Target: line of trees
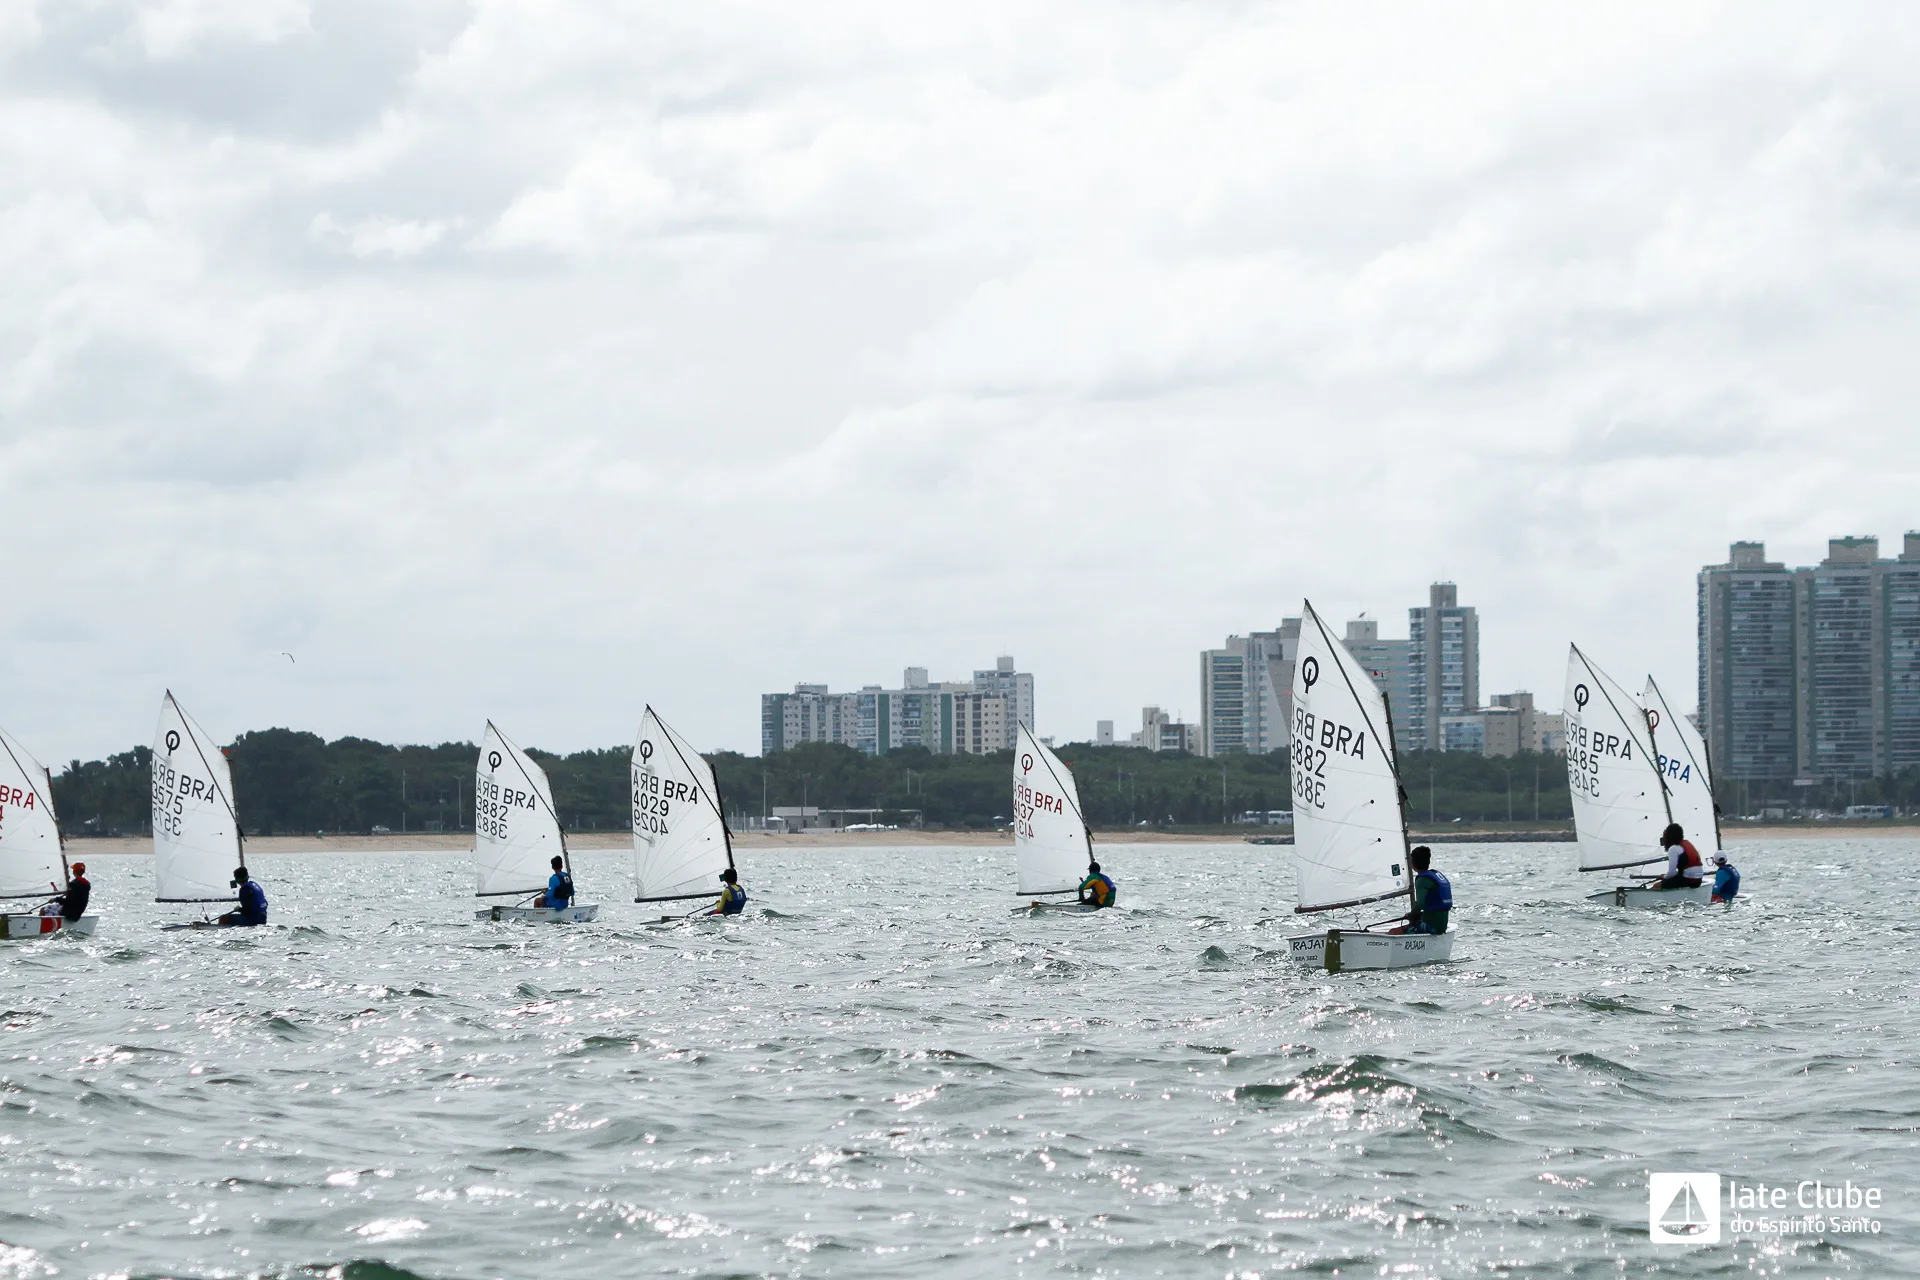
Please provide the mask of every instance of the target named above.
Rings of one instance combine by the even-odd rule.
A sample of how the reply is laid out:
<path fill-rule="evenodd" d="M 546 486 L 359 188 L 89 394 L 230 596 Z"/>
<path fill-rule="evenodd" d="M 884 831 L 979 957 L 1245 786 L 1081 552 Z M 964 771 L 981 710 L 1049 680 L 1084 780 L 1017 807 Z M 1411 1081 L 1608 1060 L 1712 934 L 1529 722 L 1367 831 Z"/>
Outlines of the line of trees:
<path fill-rule="evenodd" d="M 471 830 L 476 745 L 464 742 L 398 747 L 351 736 L 328 742 L 314 734 L 277 728 L 243 734 L 227 749 L 242 826 L 252 835 L 330 832 Z M 710 755 L 729 814 L 739 819 L 794 805 L 885 810 L 892 822 L 917 809 L 928 826 L 979 829 L 1004 824 L 1010 811 L 1011 753 L 937 755 L 919 747 L 875 757 L 838 744 L 808 743 L 761 758 L 726 751 Z M 1207 757 L 1071 743 L 1058 751 L 1073 770 L 1087 819 L 1096 827 L 1220 826 L 1243 812 L 1291 809 L 1289 769 L 1284 755 Z M 1566 821 L 1571 815 L 1564 763 L 1558 756 L 1526 753 L 1498 760 L 1463 754 L 1408 753 L 1400 760 L 1410 816 L 1417 825 L 1454 821 Z M 54 799 L 66 830 L 73 834 L 144 834 L 149 831 L 151 750 L 142 745 L 103 760 L 70 763 L 54 780 Z M 621 831 L 630 820 L 628 745 L 563 755 L 529 750 L 550 775 L 558 814 L 571 831 Z"/>

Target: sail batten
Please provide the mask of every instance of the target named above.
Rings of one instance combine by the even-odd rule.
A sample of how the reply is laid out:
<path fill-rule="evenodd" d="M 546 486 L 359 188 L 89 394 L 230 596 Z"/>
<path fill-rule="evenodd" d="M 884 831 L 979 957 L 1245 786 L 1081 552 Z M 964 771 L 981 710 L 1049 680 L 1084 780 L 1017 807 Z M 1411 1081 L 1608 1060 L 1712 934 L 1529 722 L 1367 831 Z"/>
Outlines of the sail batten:
<path fill-rule="evenodd" d="M 1075 892 L 1080 885 L 1092 861 L 1090 833 L 1083 816 L 1071 771 L 1045 744 L 1038 741 L 1024 721 L 1019 724 L 1012 774 L 1017 883 L 1016 892 L 1027 897 Z"/>
<path fill-rule="evenodd" d="M 1403 896 L 1411 890 L 1408 843 L 1387 699 L 1306 601 L 1295 668 L 1294 709 L 1290 740 L 1295 826 L 1294 857 L 1298 913 L 1332 910 Z"/>
<path fill-rule="evenodd" d="M 1705 742 L 1690 720 L 1675 713 L 1650 674 L 1643 697 L 1657 769 L 1663 778 L 1668 792 L 1671 820 L 1680 824 L 1688 840 L 1709 860 L 1722 849 Z"/>
<path fill-rule="evenodd" d="M 474 857 L 476 869 L 476 897 L 530 895 L 545 889 L 553 856 L 565 857 L 564 840 L 553 804 L 550 784 L 544 769 L 488 721 L 476 768 Z"/>
<path fill-rule="evenodd" d="M 720 874 L 733 866 L 731 839 L 720 801 L 717 778 L 709 762 L 650 707 L 646 706 L 630 763 L 635 889 L 635 901 L 668 901 L 717 896 Z"/>
<path fill-rule="evenodd" d="M 164 697 L 152 757 L 152 814 L 156 902 L 218 902 L 235 900 L 232 871 L 245 863 L 233 792 L 230 764 L 212 737 L 191 718 L 168 690 Z"/>
<path fill-rule="evenodd" d="M 1567 764 L 1580 871 L 1599 871 L 1663 861 L 1658 839 L 1669 820 L 1669 799 L 1643 706 L 1574 646 L 1570 646 L 1564 704 Z"/>
<path fill-rule="evenodd" d="M 48 773 L 22 745 L 0 729 L 0 898 L 43 897 L 66 886 L 67 877 Z"/>

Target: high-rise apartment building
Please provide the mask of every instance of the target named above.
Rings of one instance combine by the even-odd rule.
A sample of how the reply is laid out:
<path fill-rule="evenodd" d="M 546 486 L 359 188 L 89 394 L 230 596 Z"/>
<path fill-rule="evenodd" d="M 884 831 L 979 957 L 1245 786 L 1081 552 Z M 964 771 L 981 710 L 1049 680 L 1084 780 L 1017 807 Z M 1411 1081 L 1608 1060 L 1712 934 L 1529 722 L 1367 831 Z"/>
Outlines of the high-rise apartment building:
<path fill-rule="evenodd" d="M 1888 774 L 1920 763 L 1920 533 L 1909 533 L 1899 558 L 1881 560 L 1877 538 L 1834 538 L 1821 565 L 1791 569 L 1766 559 L 1763 543 L 1733 543 L 1727 564 L 1705 566 L 1698 575 L 1698 690 L 1706 740 L 1717 775 L 1748 782 L 1784 783 L 1797 778 L 1841 778 Z"/>
<path fill-rule="evenodd" d="M 1404 724 L 1396 707 L 1396 732 L 1403 749 L 1446 750 L 1443 718 L 1467 715 L 1479 709 L 1479 654 L 1477 609 L 1459 606 L 1455 583 L 1433 583 L 1428 606 L 1409 608 L 1409 671 L 1408 706 Z"/>
<path fill-rule="evenodd" d="M 1287 747 L 1293 665 L 1298 647 L 1300 619 L 1284 619 L 1279 630 L 1229 636 L 1223 647 L 1201 653 L 1201 753 L 1210 756 L 1232 753 L 1264 754 Z"/>
<path fill-rule="evenodd" d="M 1020 721 L 1033 724 L 1034 682 L 1032 674 L 1016 671 L 1012 656 L 1000 656 L 994 669 L 976 671 L 972 682 L 929 683 L 926 667 L 907 667 L 901 688 L 890 690 L 874 684 L 852 693 L 832 694 L 824 684 L 797 684 L 793 692 L 762 695 L 762 754 L 810 741 L 841 743 L 870 754 L 885 754 L 904 747 L 921 746 L 938 753 L 1011 751 Z"/>
<path fill-rule="evenodd" d="M 976 692 L 998 694 L 1006 698 L 1012 723 L 1008 730 L 1011 735 L 1018 723 L 1026 723 L 1031 729 L 1034 725 L 1034 683 L 1032 674 L 1016 672 L 1013 655 L 1001 655 L 996 660 L 996 666 L 992 669 L 973 671 L 972 689 Z M 1008 750 L 1013 745 L 1011 736 L 1008 741 Z"/>
<path fill-rule="evenodd" d="M 1699 668 L 1698 695 L 1708 749 L 1717 775 L 1748 780 L 1791 779 L 1798 770 L 1799 681 L 1795 575 L 1782 562 L 1767 562 L 1762 542 L 1735 542 L 1726 565 L 1704 567 L 1697 578 Z"/>
<path fill-rule="evenodd" d="M 1412 699 L 1412 640 L 1381 639 L 1377 620 L 1363 618 L 1347 622 L 1344 643 L 1349 652 L 1366 671 L 1386 697 L 1394 725 L 1396 748 L 1404 748 L 1407 738 L 1401 719 L 1407 715 Z"/>

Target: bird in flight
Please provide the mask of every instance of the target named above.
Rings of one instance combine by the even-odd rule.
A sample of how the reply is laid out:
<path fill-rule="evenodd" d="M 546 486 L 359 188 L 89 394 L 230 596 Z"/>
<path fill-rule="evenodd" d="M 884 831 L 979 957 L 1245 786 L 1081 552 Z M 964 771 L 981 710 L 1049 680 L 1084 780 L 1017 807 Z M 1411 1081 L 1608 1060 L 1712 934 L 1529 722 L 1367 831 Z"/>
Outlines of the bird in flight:
<path fill-rule="evenodd" d="M 289 662 L 297 665 L 294 656 L 289 652 L 281 651 L 282 656 L 286 656 L 289 660 Z"/>

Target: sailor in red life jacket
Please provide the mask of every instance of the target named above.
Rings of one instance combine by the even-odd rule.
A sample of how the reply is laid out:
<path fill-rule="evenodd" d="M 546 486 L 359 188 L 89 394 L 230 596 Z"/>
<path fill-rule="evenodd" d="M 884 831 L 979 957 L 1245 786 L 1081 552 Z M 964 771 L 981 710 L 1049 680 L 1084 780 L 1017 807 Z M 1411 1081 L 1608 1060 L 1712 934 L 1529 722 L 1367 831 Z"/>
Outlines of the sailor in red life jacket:
<path fill-rule="evenodd" d="M 1699 887 L 1702 883 L 1703 861 L 1696 847 L 1685 839 L 1681 824 L 1671 823 L 1665 828 L 1660 843 L 1667 855 L 1667 868 L 1665 876 L 1650 883 L 1647 887 L 1661 890 Z"/>

